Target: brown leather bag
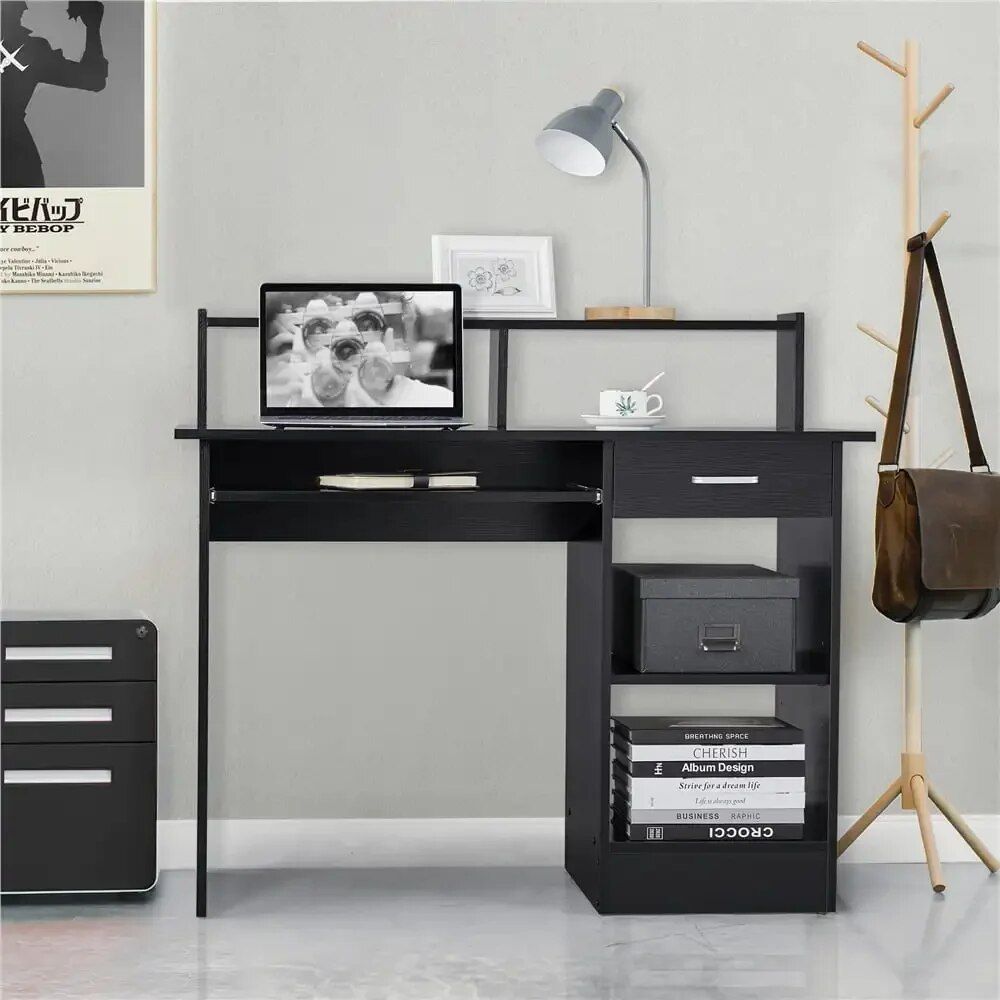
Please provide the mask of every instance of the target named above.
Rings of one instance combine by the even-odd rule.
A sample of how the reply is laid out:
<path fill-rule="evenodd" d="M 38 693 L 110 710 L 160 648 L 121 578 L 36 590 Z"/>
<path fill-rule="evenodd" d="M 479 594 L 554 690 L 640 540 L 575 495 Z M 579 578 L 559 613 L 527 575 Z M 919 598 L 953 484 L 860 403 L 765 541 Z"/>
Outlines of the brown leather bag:
<path fill-rule="evenodd" d="M 933 243 L 922 233 L 907 242 L 909 256 L 900 338 L 879 468 L 878 502 L 876 508 L 876 561 L 872 599 L 877 610 L 896 622 L 936 619 L 975 618 L 986 614 L 1000 603 L 1000 477 L 992 475 L 981 444 Z M 969 452 L 970 471 L 898 468 L 905 414 L 911 379 L 925 262 L 938 307 Z"/>

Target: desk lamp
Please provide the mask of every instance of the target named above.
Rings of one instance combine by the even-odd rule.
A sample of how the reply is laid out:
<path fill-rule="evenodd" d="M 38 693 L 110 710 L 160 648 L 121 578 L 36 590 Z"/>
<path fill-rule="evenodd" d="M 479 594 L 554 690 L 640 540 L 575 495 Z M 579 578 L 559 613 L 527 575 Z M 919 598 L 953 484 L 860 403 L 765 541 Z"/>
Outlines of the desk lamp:
<path fill-rule="evenodd" d="M 616 118 L 624 102 L 622 95 L 614 89 L 604 88 L 589 104 L 572 108 L 556 116 L 537 137 L 536 146 L 543 157 L 560 170 L 578 176 L 597 176 L 605 170 L 614 146 L 613 134 L 617 136 L 635 158 L 640 168 L 643 185 L 643 306 L 586 307 L 586 319 L 674 319 L 676 313 L 673 307 L 654 307 L 650 305 L 651 221 L 649 172 L 645 158 L 637 147 L 623 131 Z"/>

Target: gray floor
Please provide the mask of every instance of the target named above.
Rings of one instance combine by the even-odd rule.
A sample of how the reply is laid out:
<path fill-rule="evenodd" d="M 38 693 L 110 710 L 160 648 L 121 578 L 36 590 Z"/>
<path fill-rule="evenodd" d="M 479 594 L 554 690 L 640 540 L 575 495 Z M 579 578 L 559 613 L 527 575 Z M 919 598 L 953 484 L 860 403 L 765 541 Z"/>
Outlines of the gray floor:
<path fill-rule="evenodd" d="M 839 913 L 829 916 L 598 917 L 561 870 L 547 868 L 299 871 L 227 873 L 211 877 L 213 918 L 198 922 L 193 915 L 193 876 L 187 872 L 165 873 L 154 897 L 144 904 L 65 905 L 13 904 L 3 909 L 2 990 L 3 998 L 239 998 L 245 1000 L 305 998 L 541 1000 L 560 998 L 739 1000 L 903 998 L 964 999 L 999 997 L 1000 879 L 971 864 L 946 866 L 948 894 L 934 898 L 921 865 L 841 865 Z"/>

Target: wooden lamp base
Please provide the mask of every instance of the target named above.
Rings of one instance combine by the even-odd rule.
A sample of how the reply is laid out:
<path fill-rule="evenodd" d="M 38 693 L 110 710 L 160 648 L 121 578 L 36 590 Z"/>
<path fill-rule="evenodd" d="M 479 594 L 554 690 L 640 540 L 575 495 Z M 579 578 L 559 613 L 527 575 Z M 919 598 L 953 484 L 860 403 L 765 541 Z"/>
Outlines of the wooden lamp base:
<path fill-rule="evenodd" d="M 651 306 L 597 306 L 585 308 L 585 320 L 676 320 L 676 311 L 675 307 Z"/>

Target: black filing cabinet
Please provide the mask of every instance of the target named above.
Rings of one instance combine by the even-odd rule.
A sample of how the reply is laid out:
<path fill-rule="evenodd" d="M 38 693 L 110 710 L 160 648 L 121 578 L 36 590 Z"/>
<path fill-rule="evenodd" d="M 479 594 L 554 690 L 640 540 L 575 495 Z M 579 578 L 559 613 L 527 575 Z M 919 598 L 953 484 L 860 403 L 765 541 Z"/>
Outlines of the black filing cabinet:
<path fill-rule="evenodd" d="M 154 624 L 141 618 L 106 620 L 4 620 L 2 624 L 2 790 L 0 888 L 4 893 L 143 892 L 156 883 L 156 688 L 157 634 Z"/>

